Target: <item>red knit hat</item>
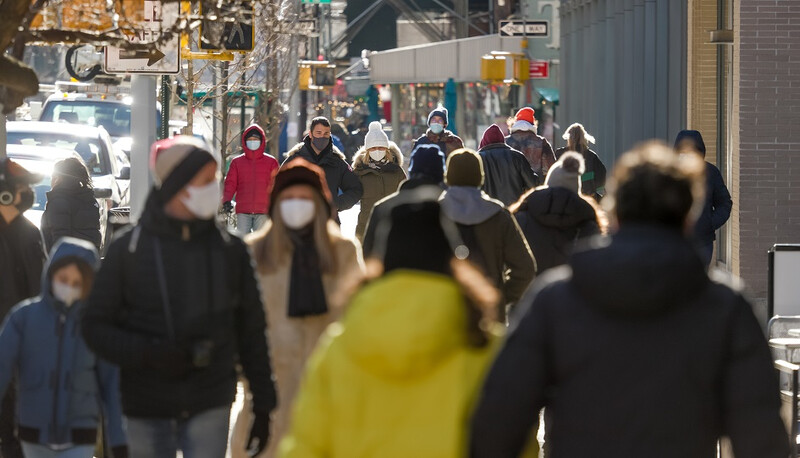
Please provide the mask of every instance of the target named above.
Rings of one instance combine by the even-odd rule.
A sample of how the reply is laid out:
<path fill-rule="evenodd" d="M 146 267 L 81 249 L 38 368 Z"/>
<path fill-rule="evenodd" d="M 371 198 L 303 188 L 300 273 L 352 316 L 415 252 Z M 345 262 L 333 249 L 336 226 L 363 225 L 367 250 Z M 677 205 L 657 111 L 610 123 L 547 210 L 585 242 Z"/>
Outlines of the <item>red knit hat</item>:
<path fill-rule="evenodd" d="M 515 117 L 516 121 L 525 121 L 531 124 L 535 124 L 535 118 L 534 114 L 535 114 L 533 109 L 529 107 L 524 107 L 517 112 Z"/>
<path fill-rule="evenodd" d="M 327 206 L 329 213 L 332 213 L 332 200 L 331 193 L 326 180 L 324 171 L 319 167 L 302 158 L 298 158 L 289 162 L 280 168 L 275 178 L 270 197 L 270 202 L 277 202 L 277 198 L 283 190 L 294 185 L 303 184 L 310 186 L 316 190 L 322 197 Z M 270 205 L 269 214 L 272 215 L 274 205 Z"/>
<path fill-rule="evenodd" d="M 505 141 L 505 137 L 502 132 L 500 128 L 496 124 L 492 124 L 483 134 L 480 144 L 479 148 L 483 148 L 491 144 L 504 143 Z"/>

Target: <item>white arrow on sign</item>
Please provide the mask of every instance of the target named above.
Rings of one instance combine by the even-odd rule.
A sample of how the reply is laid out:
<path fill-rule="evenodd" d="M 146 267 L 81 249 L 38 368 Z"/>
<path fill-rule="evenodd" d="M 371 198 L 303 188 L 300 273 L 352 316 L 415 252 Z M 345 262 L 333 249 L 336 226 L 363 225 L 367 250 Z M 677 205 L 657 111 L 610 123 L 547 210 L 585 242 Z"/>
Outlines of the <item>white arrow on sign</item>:
<path fill-rule="evenodd" d="M 549 36 L 549 25 L 548 21 L 525 22 L 519 21 L 501 21 L 499 29 L 501 35 L 508 36 L 520 36 L 543 37 Z"/>
<path fill-rule="evenodd" d="M 178 10 L 179 6 L 178 2 L 162 5 L 161 1 L 153 0 L 143 0 L 144 20 L 136 31 L 128 36 L 130 43 L 138 45 L 131 49 L 109 46 L 105 48 L 104 71 L 108 73 L 177 74 L 180 70 L 180 38 L 178 33 L 168 40 L 160 43 L 155 47 L 143 47 L 160 40 L 163 30 L 169 29 L 178 19 Z"/>

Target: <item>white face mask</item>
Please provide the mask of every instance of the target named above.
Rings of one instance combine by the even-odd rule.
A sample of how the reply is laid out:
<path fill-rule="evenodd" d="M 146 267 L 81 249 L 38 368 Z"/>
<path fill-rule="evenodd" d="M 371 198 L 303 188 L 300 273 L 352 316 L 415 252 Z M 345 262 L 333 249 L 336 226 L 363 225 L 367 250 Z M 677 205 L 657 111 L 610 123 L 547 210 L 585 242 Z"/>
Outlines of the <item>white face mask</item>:
<path fill-rule="evenodd" d="M 258 149 L 261 145 L 261 141 L 259 140 L 247 140 L 245 143 L 247 148 L 252 151 L 254 151 Z"/>
<path fill-rule="evenodd" d="M 431 131 L 435 134 L 438 134 L 444 131 L 444 125 L 439 123 L 431 123 L 429 127 Z"/>
<path fill-rule="evenodd" d="M 312 200 L 295 198 L 284 200 L 280 202 L 280 212 L 285 225 L 291 229 L 302 229 L 312 222 L 315 216 L 315 205 Z"/>
<path fill-rule="evenodd" d="M 81 297 L 82 293 L 82 288 L 75 287 L 56 281 L 52 282 L 52 292 L 54 297 L 69 307 Z"/>
<path fill-rule="evenodd" d="M 380 149 L 376 149 L 378 150 L 373 150 L 369 151 L 369 155 L 372 160 L 378 162 L 382 161 L 386 156 L 386 150 Z"/>
<path fill-rule="evenodd" d="M 221 192 L 219 183 L 213 181 L 204 186 L 189 186 L 186 188 L 189 195 L 188 197 L 183 197 L 182 201 L 193 215 L 199 219 L 204 220 L 210 219 L 216 214 L 221 197 Z"/>

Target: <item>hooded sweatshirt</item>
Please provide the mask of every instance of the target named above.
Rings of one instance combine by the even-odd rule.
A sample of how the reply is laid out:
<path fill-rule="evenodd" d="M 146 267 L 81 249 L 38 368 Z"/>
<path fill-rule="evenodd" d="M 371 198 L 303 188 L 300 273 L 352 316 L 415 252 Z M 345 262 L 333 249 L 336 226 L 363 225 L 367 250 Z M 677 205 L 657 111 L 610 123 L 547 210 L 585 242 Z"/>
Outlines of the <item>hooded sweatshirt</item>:
<path fill-rule="evenodd" d="M 246 129 L 241 138 L 242 154 L 234 158 L 231 163 L 225 181 L 223 197 L 223 203 L 236 199 L 236 212 L 248 214 L 264 214 L 268 213 L 270 203 L 269 197 L 274 177 L 279 167 L 278 161 L 265 153 L 265 132 L 257 125 L 253 124 Z M 260 146 L 254 150 L 249 149 L 246 144 L 246 139 L 252 131 L 258 132 L 261 137 Z"/>
<path fill-rule="evenodd" d="M 99 258 L 91 243 L 73 238 L 66 238 L 57 243 L 41 277 L 41 295 L 20 303 L 11 312 L 0 330 L 0 397 L 8 387 L 12 374 L 17 373 L 18 396 L 17 423 L 19 439 L 38 444 L 63 444 L 86 445 L 95 443 L 102 412 L 106 423 L 106 432 L 112 447 L 124 445 L 126 440 L 122 425 L 122 413 L 118 387 L 120 374 L 117 368 L 97 357 L 82 340 L 80 318 L 85 304 L 79 300 L 68 307 L 53 296 L 51 283 L 53 263 L 69 258 L 96 268 L 99 263 Z"/>
<path fill-rule="evenodd" d="M 533 279 L 536 272 L 536 265 L 530 249 L 516 221 L 500 202 L 491 199 L 478 188 L 463 186 L 451 186 L 442 194 L 440 201 L 442 212 L 458 226 L 462 239 L 470 251 L 469 259 L 482 268 L 487 277 L 503 292 L 504 304 L 515 304 Z"/>
<path fill-rule="evenodd" d="M 648 225 L 627 225 L 610 239 L 596 239 L 594 249 L 573 254 L 568 267 L 548 271 L 523 299 L 512 330 L 487 379 L 472 422 L 471 457 L 502 458 L 518 456 L 543 406 L 552 415 L 552 430 L 548 437 L 551 457 L 666 457 L 707 458 L 716 456 L 718 437 L 729 436 L 736 458 L 782 458 L 788 455 L 788 438 L 781 419 L 778 385 L 769 348 L 751 307 L 740 292 L 719 280 L 709 279 L 706 269 L 690 242 L 678 230 Z"/>
<path fill-rule="evenodd" d="M 291 430 L 281 445 L 281 456 L 285 458 L 323 456 L 332 458 L 403 457 L 427 457 L 452 458 L 466 456 L 466 427 L 475 397 L 494 352 L 498 340 L 492 337 L 488 346 L 477 348 L 468 345 L 466 333 L 467 307 L 457 284 L 449 277 L 421 271 L 396 270 L 371 283 L 361 290 L 353 300 L 341 324 L 329 327 L 308 366 L 306 377 L 296 403 Z"/>

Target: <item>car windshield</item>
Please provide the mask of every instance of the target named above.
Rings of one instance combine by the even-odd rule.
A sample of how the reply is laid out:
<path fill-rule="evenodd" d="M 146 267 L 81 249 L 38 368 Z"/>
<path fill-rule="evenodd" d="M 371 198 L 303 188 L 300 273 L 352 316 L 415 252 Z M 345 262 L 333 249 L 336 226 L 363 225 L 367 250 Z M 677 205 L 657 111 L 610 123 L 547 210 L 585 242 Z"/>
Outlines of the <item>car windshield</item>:
<path fill-rule="evenodd" d="M 87 166 L 92 176 L 106 175 L 111 173 L 107 155 L 104 151 L 103 146 L 99 139 L 85 137 L 63 133 L 41 132 L 13 132 L 9 131 L 7 134 L 7 143 L 31 146 L 49 146 L 76 151 L 81 157 Z"/>
<path fill-rule="evenodd" d="M 46 103 L 40 118 L 41 121 L 59 121 L 77 124 L 85 124 L 93 126 L 103 126 L 112 137 L 123 137 L 130 136 L 131 126 L 131 105 L 120 102 L 85 100 L 54 100 Z"/>

